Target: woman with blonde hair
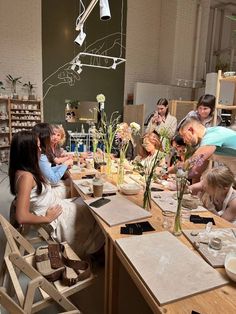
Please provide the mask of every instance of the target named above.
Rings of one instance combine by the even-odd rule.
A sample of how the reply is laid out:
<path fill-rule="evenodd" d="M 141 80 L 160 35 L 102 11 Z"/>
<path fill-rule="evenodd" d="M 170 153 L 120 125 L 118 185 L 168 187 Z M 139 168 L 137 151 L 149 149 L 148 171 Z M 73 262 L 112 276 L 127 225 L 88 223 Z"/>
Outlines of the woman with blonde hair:
<path fill-rule="evenodd" d="M 202 176 L 202 180 L 200 182 L 190 186 L 190 190 L 194 193 L 198 192 L 202 192 L 202 196 L 201 196 L 204 206 L 214 213 L 220 216 L 229 222 L 236 223 L 236 191 L 233 187 L 235 183 L 235 178 L 233 173 L 228 167 L 224 166 L 220 166 L 209 170 Z"/>
<path fill-rule="evenodd" d="M 53 133 L 52 134 L 51 140 L 52 158 L 54 164 L 61 164 L 72 157 L 67 154 L 67 152 L 61 147 L 64 145 L 66 138 L 65 130 L 64 129 L 62 125 L 52 124 L 54 125 L 51 125 Z"/>

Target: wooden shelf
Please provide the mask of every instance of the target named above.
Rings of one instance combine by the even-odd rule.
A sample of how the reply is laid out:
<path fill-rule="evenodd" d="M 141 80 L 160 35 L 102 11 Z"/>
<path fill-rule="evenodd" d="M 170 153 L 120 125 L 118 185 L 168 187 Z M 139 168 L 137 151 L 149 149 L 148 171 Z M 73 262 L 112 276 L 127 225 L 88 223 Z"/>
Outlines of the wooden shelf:
<path fill-rule="evenodd" d="M 221 81 L 235 82 L 236 84 L 236 76 L 230 76 L 228 77 L 221 77 L 220 80 Z"/>
<path fill-rule="evenodd" d="M 34 103 L 38 103 L 37 104 L 41 102 L 40 100 L 29 100 L 15 99 L 10 98 L 10 103 L 14 102 L 15 103 L 19 102 L 20 103 L 32 103 L 30 104 Z"/>
<path fill-rule="evenodd" d="M 41 113 L 21 113 L 11 112 L 11 115 L 30 115 L 28 114 L 32 115 L 37 116 L 35 115 L 41 116 Z M 11 109 L 11 111 L 13 110 L 15 109 Z M 15 110 L 17 110 L 16 108 Z M 32 111 L 31 109 L 30 111 Z"/>
<path fill-rule="evenodd" d="M 0 148 L 9 148 L 11 146 L 9 145 L 0 145 Z"/>
<path fill-rule="evenodd" d="M 233 120 L 233 123 L 235 119 L 236 109 L 235 100 L 234 103 L 235 104 L 231 105 L 223 104 L 219 103 L 220 94 L 221 86 L 221 82 L 231 82 L 236 83 L 236 76 L 223 77 L 222 75 L 222 71 L 220 70 L 219 69 L 218 73 L 216 91 L 216 105 L 214 115 L 214 125 L 216 125 L 217 118 L 218 114 L 218 110 L 222 110 L 222 109 L 226 110 L 230 110 L 232 111 L 231 118 L 231 125 Z"/>

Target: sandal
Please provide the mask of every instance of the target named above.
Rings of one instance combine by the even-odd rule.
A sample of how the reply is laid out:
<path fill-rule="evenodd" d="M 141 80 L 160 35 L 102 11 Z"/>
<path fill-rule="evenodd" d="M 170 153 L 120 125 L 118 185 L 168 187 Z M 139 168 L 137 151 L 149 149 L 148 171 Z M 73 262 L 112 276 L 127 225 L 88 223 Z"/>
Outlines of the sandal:
<path fill-rule="evenodd" d="M 84 280 L 90 276 L 91 274 L 90 264 L 87 262 L 85 261 L 81 261 L 77 256 L 77 259 L 74 259 L 75 257 L 75 255 L 73 255 L 73 259 L 70 258 L 69 257 L 69 252 L 68 247 L 62 244 L 60 244 L 62 259 L 63 263 L 70 268 L 71 268 L 76 272 L 77 276 L 78 276 L 77 281 L 81 281 Z"/>
<path fill-rule="evenodd" d="M 61 259 L 60 252 L 60 247 L 59 243 L 51 243 L 53 244 L 48 244 L 48 255 L 50 260 L 51 266 L 53 269 L 57 269 L 64 266 L 64 265 Z"/>
<path fill-rule="evenodd" d="M 36 249 L 35 258 L 36 265 L 37 269 L 48 281 L 53 282 L 59 279 L 60 279 L 61 276 L 64 269 L 64 266 L 56 269 L 56 270 L 51 267 L 51 263 L 49 257 L 49 251 L 48 246 L 41 246 Z"/>

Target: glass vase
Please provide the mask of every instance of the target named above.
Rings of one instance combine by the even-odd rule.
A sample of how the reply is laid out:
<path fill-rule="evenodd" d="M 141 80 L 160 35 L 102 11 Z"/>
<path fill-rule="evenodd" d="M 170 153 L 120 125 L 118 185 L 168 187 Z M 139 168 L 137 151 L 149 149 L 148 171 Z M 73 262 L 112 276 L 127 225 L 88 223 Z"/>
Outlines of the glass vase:
<path fill-rule="evenodd" d="M 118 167 L 118 171 L 117 182 L 118 186 L 124 183 L 124 176 L 125 172 L 124 165 L 121 161 Z"/>
<path fill-rule="evenodd" d="M 143 201 L 143 207 L 145 210 L 150 211 L 151 209 L 151 188 L 150 184 L 146 184 L 146 187 L 144 192 Z"/>
<path fill-rule="evenodd" d="M 178 199 L 177 208 L 177 212 L 176 210 L 174 225 L 173 234 L 176 236 L 178 236 L 182 234 L 181 217 L 182 200 L 183 199 Z"/>
<path fill-rule="evenodd" d="M 109 178 L 111 175 L 111 165 L 112 167 L 111 157 L 110 153 L 107 153 L 106 158 L 106 174 Z"/>

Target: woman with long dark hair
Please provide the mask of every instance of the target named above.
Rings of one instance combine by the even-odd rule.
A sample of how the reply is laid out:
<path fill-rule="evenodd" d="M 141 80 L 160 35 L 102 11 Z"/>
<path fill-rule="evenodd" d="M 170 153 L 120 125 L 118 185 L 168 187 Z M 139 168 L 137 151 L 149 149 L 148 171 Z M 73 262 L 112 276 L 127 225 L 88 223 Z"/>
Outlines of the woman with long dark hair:
<path fill-rule="evenodd" d="M 19 224 L 38 224 L 47 223 L 51 225 L 52 229 L 52 237 L 60 242 L 67 241 L 77 253 L 78 255 L 83 256 L 94 253 L 100 249 L 104 243 L 104 237 L 101 230 L 87 207 L 84 203 L 81 198 L 75 200 L 71 199 L 60 199 L 52 191 L 51 185 L 46 182 L 40 171 L 38 163 L 41 152 L 40 149 L 40 143 L 35 133 L 27 131 L 22 131 L 15 134 L 13 137 L 10 150 L 10 162 L 9 166 L 10 188 L 12 194 L 16 196 L 16 219 Z"/>
<path fill-rule="evenodd" d="M 150 118 L 148 124 L 148 125 L 145 131 L 146 133 L 150 133 L 154 131 L 156 132 L 160 135 L 168 138 L 171 139 L 175 133 L 177 125 L 177 118 L 169 114 L 169 107 L 168 100 L 165 98 L 160 98 L 157 103 L 156 106 L 156 110 Z"/>

